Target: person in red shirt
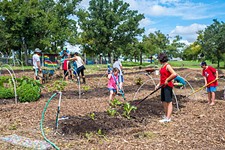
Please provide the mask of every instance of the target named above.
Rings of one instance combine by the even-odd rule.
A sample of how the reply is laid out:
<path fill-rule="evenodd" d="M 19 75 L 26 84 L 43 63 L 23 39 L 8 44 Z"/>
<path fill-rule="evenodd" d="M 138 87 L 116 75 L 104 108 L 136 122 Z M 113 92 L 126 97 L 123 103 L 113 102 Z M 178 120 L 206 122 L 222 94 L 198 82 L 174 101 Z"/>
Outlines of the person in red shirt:
<path fill-rule="evenodd" d="M 159 86 L 164 85 L 161 89 L 161 99 L 163 106 L 165 114 L 163 117 L 163 119 L 158 122 L 164 123 L 165 122 L 169 122 L 171 121 L 172 109 L 173 111 L 172 99 L 173 91 L 172 93 L 173 88 L 173 84 L 172 80 L 177 76 L 176 72 L 174 71 L 170 64 L 168 64 L 168 58 L 166 54 L 165 53 L 161 53 L 158 55 L 158 59 L 162 66 L 160 70 L 160 81 L 156 88 L 156 90 Z"/>
<path fill-rule="evenodd" d="M 202 68 L 202 76 L 204 77 L 205 83 L 205 87 L 208 83 L 212 82 L 212 83 L 207 86 L 208 100 L 208 104 L 210 105 L 214 105 L 215 103 L 215 96 L 216 88 L 218 85 L 218 71 L 214 68 L 211 66 L 207 66 L 207 63 L 205 62 L 201 62 L 201 64 L 200 64 Z M 214 80 L 216 82 L 213 82 Z"/>

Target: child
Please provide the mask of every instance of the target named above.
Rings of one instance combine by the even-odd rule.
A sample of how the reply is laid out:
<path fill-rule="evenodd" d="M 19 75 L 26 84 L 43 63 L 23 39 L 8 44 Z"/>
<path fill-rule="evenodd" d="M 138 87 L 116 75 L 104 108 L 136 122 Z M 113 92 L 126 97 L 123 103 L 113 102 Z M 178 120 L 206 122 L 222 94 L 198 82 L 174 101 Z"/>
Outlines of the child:
<path fill-rule="evenodd" d="M 65 80 L 68 81 L 69 71 L 70 67 L 69 62 L 69 60 L 65 59 L 63 63 L 64 77 Z"/>
<path fill-rule="evenodd" d="M 160 62 L 162 66 L 160 70 L 160 82 L 156 87 L 156 89 L 161 85 L 165 84 L 164 85 L 161 89 L 161 99 L 164 109 L 165 115 L 162 120 L 158 121 L 162 123 L 169 122 L 171 121 L 171 116 L 173 108 L 172 101 L 172 91 L 173 85 L 172 80 L 176 77 L 176 73 L 173 69 L 170 64 L 166 63 L 168 62 L 168 58 L 166 54 L 162 53 L 160 53 L 158 57 L 158 59 Z"/>
<path fill-rule="evenodd" d="M 179 88 L 183 89 L 186 84 L 185 80 L 180 76 L 176 76 L 178 77 L 174 78 L 174 82 L 175 80 L 174 85 L 175 87 L 179 87 Z"/>
<path fill-rule="evenodd" d="M 217 78 L 218 80 L 218 71 L 214 68 L 210 66 L 207 66 L 206 62 L 203 62 L 200 64 L 203 69 L 202 70 L 202 76 L 203 76 L 205 81 L 205 85 L 206 85 L 211 82 L 215 80 L 216 81 L 212 83 L 207 86 L 208 100 L 208 104 L 210 105 L 214 105 L 215 103 L 215 96 L 216 88 L 218 85 Z"/>
<path fill-rule="evenodd" d="M 117 68 L 113 68 L 112 73 L 109 73 L 108 76 L 108 89 L 110 93 L 109 98 L 110 101 L 114 99 L 116 94 L 118 90 L 117 84 L 118 80 L 119 69 Z"/>

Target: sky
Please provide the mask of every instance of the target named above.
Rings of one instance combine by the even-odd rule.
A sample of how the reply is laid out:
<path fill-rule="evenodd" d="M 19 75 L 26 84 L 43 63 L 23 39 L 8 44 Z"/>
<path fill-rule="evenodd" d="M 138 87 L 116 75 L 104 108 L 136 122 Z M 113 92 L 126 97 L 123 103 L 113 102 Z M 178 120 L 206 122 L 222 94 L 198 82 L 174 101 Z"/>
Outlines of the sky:
<path fill-rule="evenodd" d="M 140 27 L 145 29 L 145 36 L 156 31 L 160 30 L 163 34 L 167 35 L 167 33 L 170 37 L 174 37 L 179 34 L 182 38 L 182 42 L 189 44 L 193 43 L 196 40 L 197 36 L 196 32 L 200 30 L 204 30 L 205 28 L 213 23 L 213 19 L 216 19 L 221 22 L 221 21 L 225 22 L 225 0 L 123 0 L 130 5 L 129 9 L 133 10 L 137 10 L 139 14 L 144 14 L 145 18 L 140 23 Z M 80 7 L 84 8 L 88 8 L 89 0 L 84 0 L 80 3 Z"/>

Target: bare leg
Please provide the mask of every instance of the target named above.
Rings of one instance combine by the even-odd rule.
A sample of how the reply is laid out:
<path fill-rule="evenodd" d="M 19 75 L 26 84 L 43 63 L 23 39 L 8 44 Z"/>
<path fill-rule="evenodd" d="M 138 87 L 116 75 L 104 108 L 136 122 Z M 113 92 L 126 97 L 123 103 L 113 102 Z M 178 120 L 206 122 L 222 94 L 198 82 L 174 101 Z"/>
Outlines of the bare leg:
<path fill-rule="evenodd" d="M 212 103 L 211 102 L 211 92 L 208 92 L 208 104 Z"/>
<path fill-rule="evenodd" d="M 215 92 L 211 92 L 211 101 L 210 105 L 214 105 L 215 103 Z"/>
<path fill-rule="evenodd" d="M 172 107 L 172 102 L 168 102 L 170 103 L 167 103 L 167 111 L 166 115 L 168 119 L 170 119 L 172 114 L 173 106 Z"/>

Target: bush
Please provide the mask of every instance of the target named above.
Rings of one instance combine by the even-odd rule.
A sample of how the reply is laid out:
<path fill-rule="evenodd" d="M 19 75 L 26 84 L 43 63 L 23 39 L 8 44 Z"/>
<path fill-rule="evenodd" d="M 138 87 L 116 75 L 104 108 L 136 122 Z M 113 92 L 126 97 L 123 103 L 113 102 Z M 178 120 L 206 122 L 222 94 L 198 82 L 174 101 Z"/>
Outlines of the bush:
<path fill-rule="evenodd" d="M 18 87 L 17 91 L 18 95 L 18 100 L 21 102 L 28 102 L 37 101 L 40 97 L 41 90 L 40 89 L 38 86 L 35 86 L 31 84 L 23 84 L 19 87 Z"/>
<path fill-rule="evenodd" d="M 15 91 L 11 88 L 8 88 L 0 87 L 0 98 L 6 98 L 4 99 L 10 98 L 14 98 L 15 97 L 14 92 Z"/>

